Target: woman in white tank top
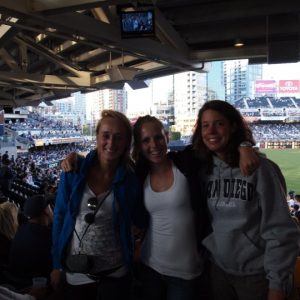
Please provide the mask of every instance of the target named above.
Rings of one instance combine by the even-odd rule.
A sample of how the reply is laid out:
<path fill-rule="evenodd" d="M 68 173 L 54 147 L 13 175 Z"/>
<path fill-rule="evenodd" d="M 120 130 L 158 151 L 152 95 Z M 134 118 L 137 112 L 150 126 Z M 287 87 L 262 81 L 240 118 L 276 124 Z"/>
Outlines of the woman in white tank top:
<path fill-rule="evenodd" d="M 144 183 L 144 203 L 149 215 L 149 223 L 142 246 L 141 257 L 140 278 L 143 284 L 143 299 L 158 299 L 183 300 L 196 299 L 197 295 L 196 291 L 203 268 L 202 256 L 198 250 L 195 226 L 195 216 L 191 205 L 188 181 L 167 155 L 167 148 L 168 138 L 164 130 L 163 124 L 153 116 L 145 116 L 139 118 L 134 127 L 134 150 L 133 155 L 138 167 L 143 161 L 148 171 Z"/>

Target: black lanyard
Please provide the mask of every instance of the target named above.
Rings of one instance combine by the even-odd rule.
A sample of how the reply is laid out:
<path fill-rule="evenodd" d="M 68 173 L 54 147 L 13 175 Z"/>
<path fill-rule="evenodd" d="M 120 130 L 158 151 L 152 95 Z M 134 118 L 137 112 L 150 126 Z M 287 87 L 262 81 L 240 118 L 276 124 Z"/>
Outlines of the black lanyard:
<path fill-rule="evenodd" d="M 81 250 L 82 241 L 87 232 L 88 229 L 92 223 L 88 223 L 88 224 L 83 233 L 80 239 L 79 235 L 74 227 L 74 231 L 79 241 L 79 253 L 77 254 L 80 254 Z M 92 215 L 93 218 L 95 218 L 95 216 L 102 205 L 106 199 L 110 194 L 112 190 L 109 190 L 109 191 L 104 197 L 98 204 L 95 210 Z"/>

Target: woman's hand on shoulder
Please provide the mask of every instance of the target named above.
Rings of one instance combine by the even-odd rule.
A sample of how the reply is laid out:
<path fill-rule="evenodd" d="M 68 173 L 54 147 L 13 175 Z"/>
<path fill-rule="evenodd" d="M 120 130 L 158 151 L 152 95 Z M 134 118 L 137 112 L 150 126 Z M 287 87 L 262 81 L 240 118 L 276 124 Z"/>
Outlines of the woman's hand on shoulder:
<path fill-rule="evenodd" d="M 78 154 L 75 152 L 71 152 L 73 153 L 68 154 L 65 158 L 61 163 L 60 165 L 63 171 L 65 172 L 76 171 L 78 166 L 77 165 L 77 160 Z"/>
<path fill-rule="evenodd" d="M 241 172 L 243 176 L 248 176 L 252 174 L 259 166 L 260 158 L 259 160 L 259 155 L 255 149 L 251 147 L 239 147 L 240 159 L 239 163 L 240 169 Z"/>

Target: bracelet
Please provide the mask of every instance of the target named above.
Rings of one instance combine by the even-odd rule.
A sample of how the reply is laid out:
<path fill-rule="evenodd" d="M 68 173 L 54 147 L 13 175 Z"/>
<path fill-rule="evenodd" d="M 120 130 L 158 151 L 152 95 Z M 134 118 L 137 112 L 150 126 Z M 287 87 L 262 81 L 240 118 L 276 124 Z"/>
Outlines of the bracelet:
<path fill-rule="evenodd" d="M 252 149 L 253 145 L 251 142 L 248 141 L 244 141 L 240 143 L 239 146 L 240 147 L 251 147 Z"/>

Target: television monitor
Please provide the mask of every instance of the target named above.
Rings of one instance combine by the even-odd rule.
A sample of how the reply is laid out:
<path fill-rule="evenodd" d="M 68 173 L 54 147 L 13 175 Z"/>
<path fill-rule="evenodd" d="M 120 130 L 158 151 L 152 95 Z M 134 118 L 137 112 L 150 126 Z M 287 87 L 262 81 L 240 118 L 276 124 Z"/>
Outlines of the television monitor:
<path fill-rule="evenodd" d="M 121 33 L 121 37 L 145 37 L 154 36 L 155 30 L 155 26 L 154 11 L 152 8 L 147 10 L 123 11 L 120 13 Z"/>

